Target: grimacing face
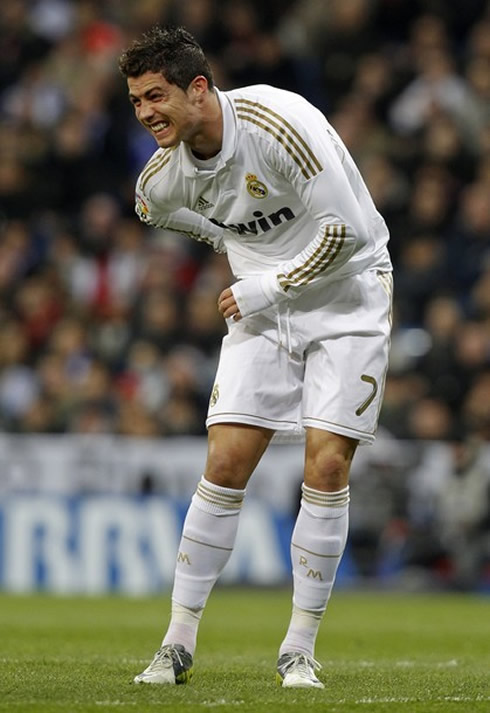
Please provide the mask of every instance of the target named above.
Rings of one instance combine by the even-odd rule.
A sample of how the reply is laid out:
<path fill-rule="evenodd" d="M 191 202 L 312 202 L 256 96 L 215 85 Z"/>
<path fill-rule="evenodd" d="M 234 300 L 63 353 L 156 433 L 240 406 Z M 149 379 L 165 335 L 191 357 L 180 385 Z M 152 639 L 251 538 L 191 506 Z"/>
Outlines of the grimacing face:
<path fill-rule="evenodd" d="M 193 136 L 200 130 L 200 117 L 199 98 L 202 93 L 202 77 L 196 77 L 186 90 L 168 82 L 161 73 L 147 72 L 138 77 L 128 77 L 127 81 L 130 100 L 134 108 L 137 119 L 151 134 L 161 148 L 168 148 L 177 146 L 181 141 L 191 141 Z"/>

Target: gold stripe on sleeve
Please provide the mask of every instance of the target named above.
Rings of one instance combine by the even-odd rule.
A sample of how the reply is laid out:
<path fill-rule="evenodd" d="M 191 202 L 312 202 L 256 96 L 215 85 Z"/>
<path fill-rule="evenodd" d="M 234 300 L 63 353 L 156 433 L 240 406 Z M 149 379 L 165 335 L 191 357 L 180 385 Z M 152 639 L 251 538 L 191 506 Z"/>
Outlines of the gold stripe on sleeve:
<path fill-rule="evenodd" d="M 160 163 L 167 154 L 167 151 L 165 151 L 161 154 L 156 155 L 158 156 L 153 156 L 146 164 L 143 169 L 141 173 L 141 179 L 143 179 L 148 171 L 152 169 L 156 164 Z"/>
<path fill-rule="evenodd" d="M 170 161 L 171 155 L 171 150 L 167 150 L 164 154 L 150 161 L 142 172 L 140 180 L 141 189 L 144 189 L 150 178 L 154 175 Z"/>
<path fill-rule="evenodd" d="M 282 136 L 271 128 L 264 124 L 244 114 L 237 113 L 238 118 L 248 121 L 262 129 L 273 136 L 279 143 L 283 145 L 286 150 L 297 164 L 305 178 L 308 179 L 312 177 L 306 170 L 303 166 L 299 158 L 294 154 L 289 146 Z"/>
<path fill-rule="evenodd" d="M 341 226 L 335 225 L 330 225 L 326 227 L 323 239 L 318 247 L 315 251 L 303 264 L 286 274 L 278 274 L 278 280 L 284 291 L 288 291 L 290 287 L 304 285 L 310 282 L 318 275 L 326 270 L 335 260 L 341 251 L 345 241 L 346 229 L 345 223 Z M 340 238 L 338 235 L 340 227 Z"/>
<path fill-rule="evenodd" d="M 292 144 L 294 144 L 298 152 L 305 153 L 312 165 L 312 175 L 315 175 L 323 170 L 322 166 L 311 148 L 295 128 L 285 119 L 281 115 L 264 105 L 250 100 L 237 98 L 235 101 L 238 109 L 255 113 L 254 110 L 258 110 L 262 113 L 262 117 L 269 121 L 273 126 L 281 125 L 281 131 L 287 135 Z"/>
<path fill-rule="evenodd" d="M 307 146 L 305 151 L 288 131 L 285 125 L 274 121 L 263 112 L 245 107 L 239 109 L 238 117 L 253 123 L 269 133 L 277 139 L 286 149 L 293 159 L 299 166 L 304 176 L 308 179 L 314 177 L 318 172 L 317 167 L 313 164 L 316 160 Z M 259 117 L 255 120 L 253 117 Z M 257 120 L 262 119 L 262 121 Z"/>

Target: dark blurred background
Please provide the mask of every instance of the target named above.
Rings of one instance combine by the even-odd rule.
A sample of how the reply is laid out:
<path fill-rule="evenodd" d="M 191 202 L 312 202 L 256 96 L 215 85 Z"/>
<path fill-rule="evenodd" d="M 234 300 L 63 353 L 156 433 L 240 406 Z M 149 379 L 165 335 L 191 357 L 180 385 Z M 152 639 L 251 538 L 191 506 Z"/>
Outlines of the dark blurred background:
<path fill-rule="evenodd" d="M 217 85 L 224 90 L 245 84 L 268 83 L 299 92 L 324 111 L 351 151 L 391 232 L 391 251 L 395 273 L 395 310 L 391 363 L 380 421 L 382 439 L 445 443 L 452 449 L 448 467 L 459 489 L 440 517 L 446 525 L 459 517 L 464 496 L 472 502 L 463 524 L 489 539 L 489 460 L 481 457 L 490 442 L 490 3 L 486 0 L 293 0 L 119 0 L 1 0 L 0 19 L 0 431 L 9 434 L 109 434 L 152 439 L 205 434 L 204 420 L 224 324 L 216 309 L 216 296 L 232 280 L 225 258 L 195 242 L 141 225 L 133 213 L 133 188 L 138 174 L 156 145 L 136 123 L 116 60 L 129 41 L 157 22 L 183 24 L 198 38 L 211 61 Z M 426 492 L 414 478 L 411 498 L 417 529 L 411 545 L 415 563 L 426 557 Z M 390 543 L 406 536 L 400 519 L 393 518 Z M 462 485 L 462 476 L 479 461 L 476 485 Z M 359 527 L 359 552 L 362 557 L 370 534 Z M 430 554 L 430 564 L 445 562 L 443 546 Z M 407 496 L 395 512 L 407 513 Z M 390 498 L 396 500 L 398 489 L 390 487 Z M 369 567 L 369 553 L 360 565 Z"/>

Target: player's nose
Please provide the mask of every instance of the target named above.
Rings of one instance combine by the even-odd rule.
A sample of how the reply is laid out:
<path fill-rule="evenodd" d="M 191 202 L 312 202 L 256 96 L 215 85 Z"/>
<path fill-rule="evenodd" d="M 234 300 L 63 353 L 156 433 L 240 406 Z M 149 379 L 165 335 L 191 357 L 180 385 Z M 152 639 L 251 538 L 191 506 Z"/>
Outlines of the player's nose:
<path fill-rule="evenodd" d="M 147 102 L 142 102 L 138 109 L 138 116 L 139 120 L 148 123 L 154 116 L 154 111 L 151 103 Z"/>

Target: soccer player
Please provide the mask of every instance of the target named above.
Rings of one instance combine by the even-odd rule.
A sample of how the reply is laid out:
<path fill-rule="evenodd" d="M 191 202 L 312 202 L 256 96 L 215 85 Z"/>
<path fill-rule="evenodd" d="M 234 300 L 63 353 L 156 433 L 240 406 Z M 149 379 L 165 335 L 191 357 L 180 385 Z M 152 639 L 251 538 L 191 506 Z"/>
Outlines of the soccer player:
<path fill-rule="evenodd" d="M 297 94 L 260 84 L 221 93 L 214 84 L 211 70 L 200 46 L 184 28 L 156 27 L 131 44 L 119 59 L 137 119 L 154 136 L 158 148 L 139 176 L 136 189 L 136 212 L 145 223 L 209 242 L 216 251 L 225 251 L 236 281 L 219 295 L 217 308 L 228 322 L 208 411 L 208 454 L 204 471 L 187 513 L 177 557 L 170 624 L 156 655 L 134 682 L 165 684 L 187 683 L 191 677 L 199 621 L 211 590 L 232 552 L 247 482 L 273 437 L 305 436 L 305 461 L 301 505 L 292 537 L 293 603 L 290 623 L 279 649 L 276 680 L 284 687 L 324 687 L 316 674 L 321 667 L 315 659 L 315 641 L 347 539 L 350 465 L 358 443 L 369 444 L 374 440 L 387 366 L 392 294 L 392 268 L 387 248 L 388 232 L 346 147 L 321 112 Z"/>

